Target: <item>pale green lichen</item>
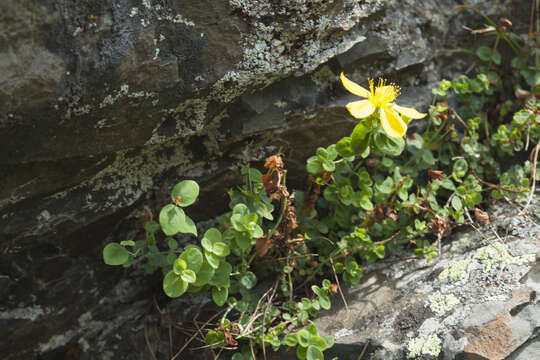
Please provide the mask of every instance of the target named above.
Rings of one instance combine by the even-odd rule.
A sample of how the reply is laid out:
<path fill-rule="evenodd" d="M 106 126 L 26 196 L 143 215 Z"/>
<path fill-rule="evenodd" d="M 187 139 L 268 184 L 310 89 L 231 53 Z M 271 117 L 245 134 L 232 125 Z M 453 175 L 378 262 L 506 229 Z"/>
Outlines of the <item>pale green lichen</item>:
<path fill-rule="evenodd" d="M 439 294 L 441 293 L 437 292 L 430 298 L 430 308 L 437 316 L 441 316 L 450 310 L 460 302 L 453 294 L 447 295 Z"/>
<path fill-rule="evenodd" d="M 512 264 L 521 265 L 525 263 L 535 261 L 535 254 L 530 254 L 522 256 L 512 256 L 508 251 L 508 245 L 498 242 L 483 247 L 477 250 L 477 251 L 473 258 L 479 260 L 484 266 L 484 272 L 489 272 L 493 267 L 497 265 L 501 268 L 504 268 L 508 265 Z"/>
<path fill-rule="evenodd" d="M 465 277 L 466 273 L 467 267 L 471 259 L 465 259 L 450 263 L 439 275 L 438 279 L 441 280 L 449 279 L 452 283 L 453 282 L 457 281 Z"/>
<path fill-rule="evenodd" d="M 427 337 L 421 337 L 415 338 L 410 340 L 408 344 L 408 352 L 409 350 L 408 358 L 416 358 L 422 355 L 429 355 L 437 357 L 441 351 L 441 340 L 436 334 L 432 334 Z"/>

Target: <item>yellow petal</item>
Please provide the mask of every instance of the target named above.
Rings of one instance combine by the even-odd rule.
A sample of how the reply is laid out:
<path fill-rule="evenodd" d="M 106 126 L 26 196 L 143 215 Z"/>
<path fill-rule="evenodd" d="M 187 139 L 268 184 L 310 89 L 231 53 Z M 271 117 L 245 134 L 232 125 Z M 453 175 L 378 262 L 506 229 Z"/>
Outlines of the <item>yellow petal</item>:
<path fill-rule="evenodd" d="M 416 110 L 412 108 L 407 107 L 403 107 L 396 104 L 389 104 L 391 107 L 393 109 L 409 118 L 416 119 L 420 119 L 426 116 L 426 114 L 424 113 L 420 113 Z"/>
<path fill-rule="evenodd" d="M 356 118 L 365 118 L 369 116 L 375 111 L 375 107 L 374 106 L 370 101 L 366 100 L 362 100 L 353 102 L 347 104 L 347 108 L 352 115 Z"/>
<path fill-rule="evenodd" d="M 388 107 L 385 106 L 381 108 L 380 116 L 381 124 L 385 132 L 391 137 L 397 138 L 401 137 L 405 135 L 407 129 L 407 125 L 403 121 L 397 113 Z"/>
<path fill-rule="evenodd" d="M 350 92 L 358 96 L 366 98 L 370 96 L 370 92 L 366 89 L 346 78 L 342 72 L 340 77 L 343 84 L 346 89 Z"/>

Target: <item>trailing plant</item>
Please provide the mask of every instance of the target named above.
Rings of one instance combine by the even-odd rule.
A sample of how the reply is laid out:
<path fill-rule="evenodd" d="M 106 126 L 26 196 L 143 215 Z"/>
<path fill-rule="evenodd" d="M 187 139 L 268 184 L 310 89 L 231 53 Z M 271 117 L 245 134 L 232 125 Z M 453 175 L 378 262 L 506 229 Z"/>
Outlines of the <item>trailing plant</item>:
<path fill-rule="evenodd" d="M 540 142 L 539 95 L 539 48 L 509 31 L 509 20 L 496 24 L 489 20 L 488 30 L 496 35 L 492 47 L 479 47 L 473 54 L 477 60 L 473 70 L 452 80 L 444 80 L 432 91 L 434 98 L 427 115 L 395 103 L 400 90 L 394 83 L 368 80 L 369 90 L 341 75 L 342 85 L 363 99 L 347 104 L 349 112 L 360 120 L 350 135 L 326 147 L 319 147 L 305 165 L 309 175 L 306 189 L 291 191 L 286 186 L 287 171 L 281 153 L 270 156 L 264 164 L 264 173 L 247 165 L 241 166 L 242 186 L 229 191 L 229 212 L 220 217 L 219 225 L 206 230 L 198 242 L 179 241 L 178 234 L 198 234 L 194 223 L 183 210 L 195 202 L 199 192 L 199 186 L 192 180 L 181 181 L 172 190 L 170 203 L 161 209 L 158 222 L 149 218 L 145 225 L 145 240 L 108 243 L 102 254 L 107 264 L 131 267 L 140 258 L 146 272 L 163 271 L 163 291 L 170 297 L 178 297 L 187 292 L 211 295 L 216 305 L 225 307 L 218 324 L 206 329 L 205 338 L 198 338 L 219 358 L 223 351 L 235 350 L 232 360 L 253 359 L 284 347 L 295 348 L 298 359 L 319 360 L 334 343 L 331 337 L 320 336 L 312 320 L 321 311 L 331 308 L 332 297 L 339 295 L 347 307 L 340 283 L 359 284 L 365 265 L 384 258 L 399 247 L 410 247 L 415 255 L 430 261 L 440 254 L 442 240 L 452 234 L 454 228 L 474 221 L 489 223 L 486 205 L 497 198 L 530 196 L 529 185 L 534 183 Z M 427 127 L 421 132 L 406 133 L 411 120 L 427 117 Z M 530 151 L 530 159 L 522 164 L 509 165 L 506 159 Z M 500 43 L 506 43 L 517 56 L 507 61 L 499 53 Z"/>

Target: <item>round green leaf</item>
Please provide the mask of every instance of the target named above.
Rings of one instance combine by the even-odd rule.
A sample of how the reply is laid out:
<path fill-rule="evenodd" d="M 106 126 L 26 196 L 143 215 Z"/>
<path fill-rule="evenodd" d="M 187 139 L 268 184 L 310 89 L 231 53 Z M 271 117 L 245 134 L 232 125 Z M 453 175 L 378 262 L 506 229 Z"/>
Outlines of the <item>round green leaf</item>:
<path fill-rule="evenodd" d="M 225 261 L 221 261 L 219 266 L 215 271 L 214 275 L 210 281 L 209 282 L 210 285 L 221 287 L 229 287 L 230 283 L 230 275 L 232 271 L 232 265 Z"/>
<path fill-rule="evenodd" d="M 103 256 L 104 262 L 108 265 L 121 265 L 125 263 L 125 262 L 129 260 L 129 253 L 124 247 L 117 243 L 112 242 L 106 245 L 103 251 Z"/>
<path fill-rule="evenodd" d="M 312 336 L 310 332 L 309 331 L 305 329 L 301 329 L 301 330 L 297 332 L 297 338 L 299 345 L 303 347 L 307 347 L 309 344 L 309 340 L 310 340 Z"/>
<path fill-rule="evenodd" d="M 174 263 L 173 267 L 173 271 L 176 275 L 180 275 L 186 268 L 187 270 L 187 265 L 186 261 L 181 258 L 178 258 Z"/>
<path fill-rule="evenodd" d="M 322 352 L 318 347 L 311 345 L 307 348 L 306 357 L 306 359 L 309 360 L 324 360 L 324 357 Z"/>
<path fill-rule="evenodd" d="M 208 251 L 205 251 L 205 258 L 206 260 L 212 268 L 217 269 L 219 268 L 220 262 L 221 261 L 219 257 L 213 253 Z"/>
<path fill-rule="evenodd" d="M 195 282 L 197 278 L 196 274 L 193 270 L 187 269 L 183 271 L 182 270 L 181 276 L 182 280 L 183 280 L 187 283 L 193 283 Z"/>
<path fill-rule="evenodd" d="M 174 239 L 169 239 L 168 243 L 168 247 L 172 250 L 174 250 L 178 248 L 178 242 Z"/>
<path fill-rule="evenodd" d="M 163 289 L 167 296 L 174 298 L 182 295 L 186 291 L 188 287 L 188 283 L 184 281 L 177 275 L 171 270 L 164 278 L 163 283 Z"/>
<path fill-rule="evenodd" d="M 264 234 L 263 230 L 262 229 L 259 225 L 255 225 L 254 229 L 252 233 L 252 237 L 255 238 L 259 238 L 263 236 Z"/>
<path fill-rule="evenodd" d="M 375 134 L 374 138 L 374 142 L 378 150 L 388 155 L 397 156 L 401 154 L 405 146 L 405 141 L 401 138 L 395 138 L 387 136 L 384 132 L 380 131 Z"/>
<path fill-rule="evenodd" d="M 297 358 L 301 360 L 305 360 L 307 355 L 307 347 L 299 346 L 297 348 Z"/>
<path fill-rule="evenodd" d="M 468 164 L 466 160 L 464 159 L 457 159 L 453 166 L 453 172 L 457 177 L 461 177 L 460 178 L 465 176 L 468 170 Z"/>
<path fill-rule="evenodd" d="M 172 204 L 167 204 L 160 212 L 159 219 L 161 227 L 163 231 L 167 236 L 171 236 L 176 234 L 181 231 L 185 221 L 185 215 L 183 210 Z"/>
<path fill-rule="evenodd" d="M 212 297 L 217 306 L 223 306 L 225 303 L 228 297 L 228 288 L 226 287 L 213 287 L 212 290 Z"/>
<path fill-rule="evenodd" d="M 221 257 L 226 257 L 230 252 L 229 246 L 226 244 L 222 242 L 218 242 L 214 244 L 213 251 L 214 254 Z"/>
<path fill-rule="evenodd" d="M 212 244 L 212 245 L 218 242 L 222 242 L 222 235 L 220 231 L 218 229 L 214 228 L 209 228 L 205 233 L 203 239 L 207 239 L 207 243 Z"/>
<path fill-rule="evenodd" d="M 290 347 L 294 347 L 297 346 L 298 342 L 297 338 L 295 334 L 287 334 L 284 338 L 282 342 L 286 345 Z"/>
<path fill-rule="evenodd" d="M 477 49 L 476 53 L 479 58 L 483 61 L 489 61 L 492 55 L 491 49 L 489 47 L 485 46 L 481 46 Z"/>
<path fill-rule="evenodd" d="M 318 348 L 322 351 L 326 349 L 327 348 L 327 344 L 325 339 L 323 337 L 317 336 L 313 336 L 310 340 L 310 345 Z"/>
<path fill-rule="evenodd" d="M 252 272 L 247 272 L 241 277 L 240 281 L 243 286 L 248 289 L 250 289 L 254 287 L 256 285 L 257 279 L 256 275 Z"/>
<path fill-rule="evenodd" d="M 181 259 L 185 261 L 187 265 L 187 268 L 192 270 L 195 272 L 199 271 L 203 263 L 204 258 L 202 252 L 198 246 L 194 245 L 188 245 L 179 257 Z"/>
<path fill-rule="evenodd" d="M 320 296 L 319 298 L 318 296 L 319 303 L 321 307 L 322 308 L 326 310 L 330 309 L 331 307 L 331 303 L 328 297 L 329 296 Z"/>
<path fill-rule="evenodd" d="M 353 151 L 351 147 L 351 138 L 349 137 L 345 137 L 338 141 L 336 145 L 336 149 L 339 155 L 343 157 L 349 157 L 354 155 Z"/>
<path fill-rule="evenodd" d="M 204 285 L 208 283 L 213 276 L 215 271 L 213 267 L 206 261 L 205 261 L 198 272 L 197 271 L 197 276 L 196 280 L 192 285 L 199 287 Z"/>
<path fill-rule="evenodd" d="M 153 221 L 149 221 L 145 223 L 144 227 L 145 231 L 149 232 L 150 233 L 154 233 L 160 229 L 160 225 L 157 222 Z"/>
<path fill-rule="evenodd" d="M 191 180 L 185 180 L 175 185 L 171 194 L 172 201 L 176 204 L 180 206 L 185 207 L 190 205 L 194 203 L 198 196 L 199 192 L 199 185 L 195 181 Z"/>
<path fill-rule="evenodd" d="M 244 250 L 244 251 L 249 249 L 251 245 L 251 238 L 248 233 L 241 232 L 237 232 L 235 238 L 236 245 L 242 250 Z"/>
<path fill-rule="evenodd" d="M 215 348 L 222 346 L 225 344 L 225 337 L 223 332 L 219 332 L 212 330 L 210 330 L 205 337 L 205 342 L 214 349 Z"/>
<path fill-rule="evenodd" d="M 192 219 L 190 218 L 186 215 L 184 220 L 180 226 L 179 231 L 182 233 L 190 233 L 195 235 L 196 237 L 197 235 L 197 231 L 196 226 Z"/>

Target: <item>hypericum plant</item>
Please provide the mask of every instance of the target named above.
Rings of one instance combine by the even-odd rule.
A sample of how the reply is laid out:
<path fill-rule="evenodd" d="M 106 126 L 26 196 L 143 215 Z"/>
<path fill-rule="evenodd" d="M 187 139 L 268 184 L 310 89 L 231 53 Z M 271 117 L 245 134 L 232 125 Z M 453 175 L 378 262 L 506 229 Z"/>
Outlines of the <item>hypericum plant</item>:
<path fill-rule="evenodd" d="M 463 74 L 452 80 L 444 80 L 432 91 L 434 98 L 429 110 L 427 128 L 421 133 L 406 134 L 410 120 L 427 116 L 411 108 L 394 104 L 400 89 L 392 83 L 368 81 L 369 91 L 340 74 L 342 84 L 347 90 L 366 99 L 347 104 L 349 112 L 360 120 L 350 135 L 326 147 L 319 147 L 307 161 L 308 185 L 304 190 L 289 191 L 286 184 L 287 172 L 281 153 L 270 156 L 264 164 L 265 173 L 246 165 L 241 167 L 243 185 L 229 191 L 229 212 L 220 217 L 219 225 L 206 230 L 199 242 L 179 241 L 178 234 L 197 234 L 196 226 L 182 209 L 196 201 L 200 188 L 193 180 L 182 181 L 174 187 L 169 204 L 160 211 L 159 223 L 149 218 L 145 225 L 146 239 L 107 244 L 103 252 L 106 264 L 130 267 L 141 254 L 146 272 L 162 269 L 164 293 L 176 298 L 187 292 L 210 294 L 217 305 L 225 307 L 219 321 L 194 334 L 219 358 L 223 351 L 235 350 L 232 360 L 252 360 L 284 346 L 295 347 L 298 359 L 324 360 L 323 352 L 333 345 L 333 338 L 320 336 L 312 321 L 319 312 L 330 308 L 333 294 L 339 293 L 345 303 L 340 281 L 354 285 L 360 282 L 365 264 L 385 258 L 400 246 L 411 247 L 415 255 L 429 261 L 438 256 L 442 240 L 450 235 L 455 227 L 475 220 L 485 224 L 490 217 L 483 209 L 488 201 L 508 196 L 525 197 L 529 191 L 529 183 L 535 179 L 538 154 L 540 150 L 539 49 L 509 31 L 509 24 L 498 25 L 489 20 L 489 31 L 497 34 L 492 47 L 481 47 L 470 53 L 477 58 L 476 73 Z M 500 159 L 530 150 L 530 161 L 510 166 L 503 165 Z M 497 50 L 502 40 L 515 51 L 516 57 L 507 64 Z"/>

